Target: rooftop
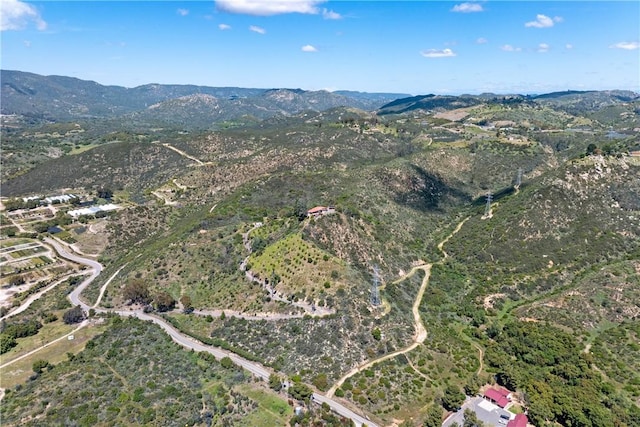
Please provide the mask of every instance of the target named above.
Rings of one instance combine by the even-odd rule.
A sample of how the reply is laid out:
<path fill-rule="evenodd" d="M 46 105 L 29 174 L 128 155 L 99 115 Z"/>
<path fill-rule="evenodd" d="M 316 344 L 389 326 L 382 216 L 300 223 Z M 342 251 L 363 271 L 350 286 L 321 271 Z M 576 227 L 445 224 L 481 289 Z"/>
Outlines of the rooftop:
<path fill-rule="evenodd" d="M 508 396 L 504 394 L 504 390 L 500 390 L 492 388 L 490 388 L 485 391 L 484 396 L 492 400 L 499 406 L 503 408 L 509 403 Z"/>
<path fill-rule="evenodd" d="M 508 422 L 507 427 L 526 427 L 528 422 L 528 418 L 525 414 L 519 413 L 521 414 L 516 414 L 516 415 L 513 419 Z"/>

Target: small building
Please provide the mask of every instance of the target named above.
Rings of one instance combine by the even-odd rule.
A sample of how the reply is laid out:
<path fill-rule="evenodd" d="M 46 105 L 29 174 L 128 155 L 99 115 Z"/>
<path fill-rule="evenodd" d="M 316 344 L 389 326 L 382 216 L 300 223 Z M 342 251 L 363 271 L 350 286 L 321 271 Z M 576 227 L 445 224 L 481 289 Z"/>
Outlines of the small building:
<path fill-rule="evenodd" d="M 520 414 L 516 414 L 514 418 L 507 423 L 507 427 L 526 427 L 528 423 L 528 419 L 526 415 L 521 413 Z"/>
<path fill-rule="evenodd" d="M 497 388 L 488 388 L 484 393 L 484 398 L 488 400 L 502 408 L 504 408 L 510 403 L 511 395 L 510 391 L 501 387 Z"/>
<path fill-rule="evenodd" d="M 31 196 L 27 197 L 23 197 L 22 200 L 26 203 L 30 201 L 34 201 L 42 199 L 42 196 Z"/>
<path fill-rule="evenodd" d="M 322 206 L 317 206 L 307 211 L 307 216 L 310 217 L 318 217 L 324 215 L 335 213 L 335 207 L 331 206 L 326 207 Z"/>
<path fill-rule="evenodd" d="M 322 206 L 317 206 L 313 208 L 308 210 L 307 212 L 307 216 L 310 217 L 316 217 L 324 214 L 327 208 Z"/>
<path fill-rule="evenodd" d="M 72 194 L 64 194 L 62 195 L 46 197 L 44 200 L 47 204 L 62 203 L 67 203 L 71 201 L 72 199 L 76 199 L 78 197 Z"/>
<path fill-rule="evenodd" d="M 71 210 L 67 212 L 71 217 L 76 218 L 80 216 L 89 215 L 94 215 L 99 212 L 106 212 L 116 210 L 120 208 L 120 205 L 110 204 L 103 205 L 95 205 L 87 208 L 83 208 L 75 210 Z"/>

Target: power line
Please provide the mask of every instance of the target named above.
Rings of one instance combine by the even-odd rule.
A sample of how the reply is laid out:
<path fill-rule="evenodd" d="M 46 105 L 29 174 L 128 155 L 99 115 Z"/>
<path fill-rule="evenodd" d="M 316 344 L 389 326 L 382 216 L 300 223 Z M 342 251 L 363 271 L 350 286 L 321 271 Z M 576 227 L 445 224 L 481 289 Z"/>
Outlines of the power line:
<path fill-rule="evenodd" d="M 487 218 L 491 216 L 491 203 L 493 199 L 493 196 L 490 190 L 488 193 L 487 191 L 486 200 L 485 211 L 483 217 L 485 217 Z"/>
<path fill-rule="evenodd" d="M 374 265 L 374 272 L 373 279 L 371 287 L 371 297 L 370 295 L 371 304 L 375 307 L 380 306 L 381 302 L 379 294 L 379 289 L 380 279 L 378 265 Z"/>

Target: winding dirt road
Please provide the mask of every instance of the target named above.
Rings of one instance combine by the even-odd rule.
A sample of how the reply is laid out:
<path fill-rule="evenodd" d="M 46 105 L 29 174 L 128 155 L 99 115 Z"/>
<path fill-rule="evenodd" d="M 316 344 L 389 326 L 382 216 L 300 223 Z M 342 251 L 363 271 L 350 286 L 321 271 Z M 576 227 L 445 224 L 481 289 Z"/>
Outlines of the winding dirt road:
<path fill-rule="evenodd" d="M 419 311 L 419 307 L 421 303 L 430 278 L 431 269 L 434 264 L 431 263 L 415 266 L 406 274 L 391 284 L 397 284 L 413 276 L 417 270 L 423 270 L 425 274 L 413 305 L 412 310 L 414 319 L 415 331 L 412 344 L 404 348 L 364 363 L 352 369 L 340 378 L 329 390 L 326 395 L 332 397 L 337 389 L 350 377 L 374 365 L 384 361 L 409 352 L 424 342 L 427 336 L 427 331 L 422 321 Z M 443 249 L 444 244 L 460 230 L 464 224 L 470 217 L 467 217 L 461 221 L 451 233 L 437 245 L 438 249 L 443 253 L 443 259 L 436 264 L 442 263 L 449 256 Z"/>

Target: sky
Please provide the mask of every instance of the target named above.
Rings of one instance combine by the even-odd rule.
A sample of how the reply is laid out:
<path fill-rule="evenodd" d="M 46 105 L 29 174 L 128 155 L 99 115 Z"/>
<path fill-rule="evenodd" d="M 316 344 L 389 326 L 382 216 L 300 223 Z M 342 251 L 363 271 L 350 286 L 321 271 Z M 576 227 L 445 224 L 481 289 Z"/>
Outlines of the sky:
<path fill-rule="evenodd" d="M 42 1 L 0 0 L 0 68 L 49 75 L 64 75 L 109 85 L 132 87 L 150 83 L 265 88 L 299 88 L 307 90 L 346 90 L 418 94 L 541 93 L 568 90 L 599 90 L 622 89 L 640 92 L 640 1 L 347 1 L 279 0 L 123 1 Z"/>

